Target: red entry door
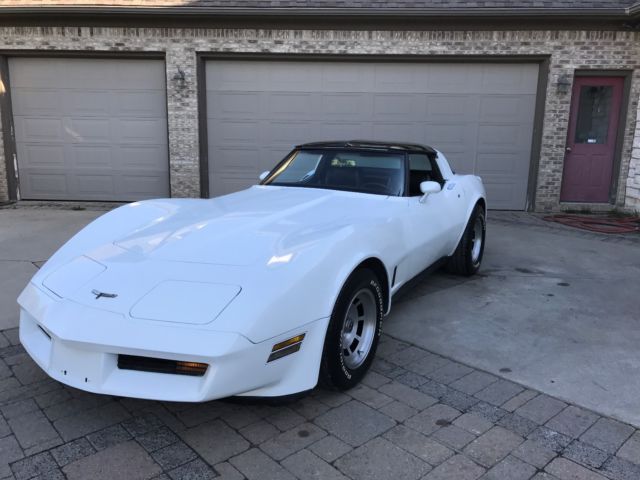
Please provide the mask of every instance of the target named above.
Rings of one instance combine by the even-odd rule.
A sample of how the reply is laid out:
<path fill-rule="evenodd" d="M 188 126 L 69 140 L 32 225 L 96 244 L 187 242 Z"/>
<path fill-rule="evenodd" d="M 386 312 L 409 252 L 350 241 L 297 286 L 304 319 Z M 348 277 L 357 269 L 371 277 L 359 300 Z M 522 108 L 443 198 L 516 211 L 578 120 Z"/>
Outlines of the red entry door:
<path fill-rule="evenodd" d="M 624 78 L 620 77 L 575 77 L 573 87 L 568 135 L 566 147 L 561 196 L 561 201 L 574 202 L 609 202 L 615 150 L 622 98 Z"/>

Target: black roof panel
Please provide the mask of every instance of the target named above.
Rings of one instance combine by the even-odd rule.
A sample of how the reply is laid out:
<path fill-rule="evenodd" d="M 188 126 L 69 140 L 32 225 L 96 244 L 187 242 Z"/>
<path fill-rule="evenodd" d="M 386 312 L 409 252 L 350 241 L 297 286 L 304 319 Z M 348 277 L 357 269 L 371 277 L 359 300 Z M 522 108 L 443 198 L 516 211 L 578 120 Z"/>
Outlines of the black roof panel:
<path fill-rule="evenodd" d="M 436 153 L 435 149 L 429 146 L 404 142 L 389 142 L 362 140 L 349 140 L 345 141 L 327 141 L 306 143 L 299 145 L 295 148 L 305 149 L 312 148 L 337 148 L 367 150 L 400 151 L 423 152 L 432 154 Z"/>

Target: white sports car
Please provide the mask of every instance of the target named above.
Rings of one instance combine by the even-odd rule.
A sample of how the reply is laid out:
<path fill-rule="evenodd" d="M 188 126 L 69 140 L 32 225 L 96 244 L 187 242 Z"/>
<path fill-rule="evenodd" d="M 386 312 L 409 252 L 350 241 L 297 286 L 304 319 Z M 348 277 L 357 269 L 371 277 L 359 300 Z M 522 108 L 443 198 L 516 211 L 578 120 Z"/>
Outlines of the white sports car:
<path fill-rule="evenodd" d="M 319 384 L 338 389 L 349 389 L 361 379 L 373 361 L 381 331 L 382 317 L 390 311 L 393 295 L 423 270 L 446 263 L 451 271 L 464 275 L 475 274 L 482 260 L 485 234 L 485 191 L 479 176 L 454 174 L 443 154 L 429 147 L 410 144 L 353 141 L 315 143 L 298 146 L 272 170 L 261 175 L 260 184 L 243 191 L 211 199 L 166 199 L 135 202 L 116 209 L 95 220 L 60 248 L 32 279 L 20 296 L 20 339 L 26 350 L 51 377 L 76 388 L 113 395 L 175 401 L 202 401 L 231 396 L 282 396 L 310 390 Z"/>

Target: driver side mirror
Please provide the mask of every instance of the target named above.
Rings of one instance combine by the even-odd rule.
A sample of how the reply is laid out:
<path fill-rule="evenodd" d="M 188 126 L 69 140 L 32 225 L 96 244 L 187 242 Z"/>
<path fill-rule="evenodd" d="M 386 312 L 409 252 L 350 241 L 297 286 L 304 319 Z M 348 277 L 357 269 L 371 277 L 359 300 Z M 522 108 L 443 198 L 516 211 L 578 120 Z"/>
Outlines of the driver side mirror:
<path fill-rule="evenodd" d="M 269 175 L 270 171 L 263 171 L 259 176 L 259 180 L 262 181 Z"/>
<path fill-rule="evenodd" d="M 438 182 L 432 181 L 424 181 L 420 183 L 420 190 L 423 194 L 420 199 L 420 203 L 424 203 L 429 194 L 437 193 L 441 191 L 441 186 Z"/>

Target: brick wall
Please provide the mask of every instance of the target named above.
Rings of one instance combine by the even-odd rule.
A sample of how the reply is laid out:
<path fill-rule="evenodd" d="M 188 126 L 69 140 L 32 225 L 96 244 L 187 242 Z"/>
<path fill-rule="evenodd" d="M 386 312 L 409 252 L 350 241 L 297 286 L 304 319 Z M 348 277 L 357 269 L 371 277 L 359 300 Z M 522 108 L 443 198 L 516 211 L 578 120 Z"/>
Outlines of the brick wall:
<path fill-rule="evenodd" d="M 4 156 L 4 145 L 2 135 L 0 135 L 0 203 L 1 203 L 9 199 L 7 178 L 6 169 L 6 164 Z M 0 133 L 2 130 L 2 120 L 0 115 Z"/>
<path fill-rule="evenodd" d="M 626 201 L 625 206 L 630 210 L 640 212 L 640 105 L 639 103 L 635 123 L 635 132 L 627 182 L 626 185 Z"/>
<path fill-rule="evenodd" d="M 640 89 L 640 34 L 636 32 L 580 31 L 358 31 L 298 30 L 209 29 L 49 27 L 0 27 L 0 49 L 42 49 L 44 54 L 50 50 L 150 51 L 166 53 L 169 138 L 172 196 L 199 196 L 198 131 L 196 83 L 196 52 L 243 52 L 365 54 L 474 55 L 549 55 L 550 63 L 539 166 L 537 177 L 536 206 L 538 210 L 558 209 L 570 99 L 570 94 L 559 94 L 556 87 L 557 77 L 567 73 L 572 80 L 575 69 L 635 69 L 632 83 L 631 102 L 627 119 L 617 195 L 617 205 L 624 206 L 626 189 Z M 186 84 L 172 79 L 179 66 L 186 74 Z M 0 195 L 6 191 L 6 176 L 0 174 Z M 5 162 L 0 151 L 0 165 Z"/>

